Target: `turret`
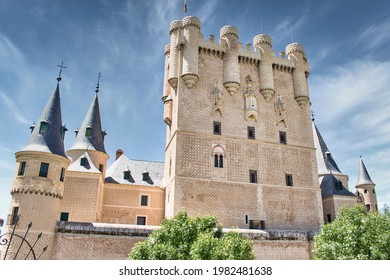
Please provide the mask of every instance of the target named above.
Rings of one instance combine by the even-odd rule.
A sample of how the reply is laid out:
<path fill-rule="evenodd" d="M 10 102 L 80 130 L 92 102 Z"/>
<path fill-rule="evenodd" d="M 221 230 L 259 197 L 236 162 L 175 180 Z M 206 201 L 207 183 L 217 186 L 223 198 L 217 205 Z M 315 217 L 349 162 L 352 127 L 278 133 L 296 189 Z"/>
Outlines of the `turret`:
<path fill-rule="evenodd" d="M 43 232 L 43 239 L 37 247 L 42 247 L 33 249 L 38 252 L 45 246 L 49 246 L 42 258 L 50 258 L 56 225 L 56 221 L 59 220 L 59 206 L 60 200 L 63 196 L 65 172 L 70 163 L 69 159 L 65 156 L 63 139 L 66 130 L 62 123 L 59 83 L 61 79 L 60 75 L 57 79 L 57 84 L 43 112 L 36 125 L 32 127 L 32 132 L 27 145 L 16 153 L 16 166 L 14 179 L 11 191 L 12 198 L 8 225 L 13 226 L 17 223 L 17 228 L 16 233 L 25 232 L 30 222 L 32 222 L 32 227 L 28 236 L 34 241 L 39 233 Z M 8 258 L 14 258 L 14 249 L 18 248 L 19 244 L 16 240 L 11 246 Z M 19 256 L 26 256 L 28 252 L 21 252 Z"/>
<path fill-rule="evenodd" d="M 362 198 L 364 203 L 369 211 L 377 211 L 378 209 L 377 204 L 377 200 L 375 190 L 375 184 L 371 179 L 367 170 L 361 157 L 360 158 L 360 163 L 357 183 L 356 186 L 357 191 L 359 196 Z"/>
<path fill-rule="evenodd" d="M 178 66 L 179 60 L 179 51 L 180 45 L 179 41 L 180 35 L 180 30 L 182 26 L 182 21 L 178 20 L 176 20 L 171 22 L 170 27 L 170 44 L 169 75 L 168 82 L 172 87 L 175 91 L 177 88 L 178 78 L 179 64 Z"/>
<path fill-rule="evenodd" d="M 104 145 L 104 139 L 106 135 L 106 132 L 102 130 L 98 95 L 99 89 L 99 83 L 98 83 L 95 95 L 87 113 L 84 119 L 80 128 L 76 132 L 76 136 L 73 144 L 67 152 L 67 154 L 72 161 L 73 162 L 83 155 L 86 151 L 89 153 L 92 159 L 94 166 L 100 170 L 101 170 L 103 177 L 107 161 L 109 157 L 106 153 Z"/>
<path fill-rule="evenodd" d="M 273 58 L 272 41 L 270 36 L 265 34 L 261 34 L 254 37 L 253 41 L 256 51 L 260 51 L 261 55 L 261 60 L 259 66 L 259 80 L 260 92 L 263 96 L 267 102 L 271 100 L 275 93 L 273 73 L 273 68 L 272 66 L 273 62 Z"/>
<path fill-rule="evenodd" d="M 225 42 L 226 46 L 226 53 L 223 59 L 223 84 L 224 86 L 230 94 L 234 94 L 239 90 L 240 86 L 240 72 L 238 58 L 238 38 L 239 40 L 237 28 L 233 26 L 223 26 L 220 31 L 220 38 L 222 42 Z"/>
<path fill-rule="evenodd" d="M 104 143 L 104 139 L 106 132 L 102 130 L 98 96 L 99 90 L 99 82 L 98 80 L 94 98 L 84 119 L 80 128 L 76 132 L 76 137 L 72 146 L 67 153 L 72 162 L 67 170 L 67 175 L 65 185 L 64 197 L 60 205 L 61 215 L 64 221 L 89 222 L 96 222 L 100 220 L 104 181 L 107 161 L 109 157 L 105 150 Z"/>
<path fill-rule="evenodd" d="M 309 67 L 308 67 L 306 55 L 304 51 L 303 46 L 298 43 L 290 43 L 286 48 L 286 53 L 289 60 L 295 61 L 295 67 L 292 74 L 293 78 L 294 96 L 295 99 L 298 103 L 301 108 L 304 108 L 309 101 L 309 97 L 307 81 L 307 77 L 309 74 Z"/>
<path fill-rule="evenodd" d="M 198 71 L 198 56 L 199 42 L 200 29 L 201 23 L 199 19 L 193 16 L 187 16 L 182 21 L 182 27 L 184 31 L 184 36 L 186 41 L 184 46 L 183 53 L 183 72 L 182 77 L 187 87 L 191 88 L 195 85 L 199 78 Z"/>

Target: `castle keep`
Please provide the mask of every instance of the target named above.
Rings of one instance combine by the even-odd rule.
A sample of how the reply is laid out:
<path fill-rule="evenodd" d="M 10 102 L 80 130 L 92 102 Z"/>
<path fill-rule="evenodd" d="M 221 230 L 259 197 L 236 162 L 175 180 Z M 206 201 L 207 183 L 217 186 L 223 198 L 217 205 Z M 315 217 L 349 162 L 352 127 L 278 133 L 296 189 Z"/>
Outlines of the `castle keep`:
<path fill-rule="evenodd" d="M 236 228 L 253 239 L 257 259 L 310 259 L 312 233 L 318 231 L 323 223 L 334 220 L 340 207 L 354 204 L 358 201 L 366 204 L 369 210 L 377 210 L 374 185 L 361 159 L 356 195 L 348 190 L 348 176 L 341 172 L 312 119 L 307 79 L 310 71 L 304 48 L 298 43 L 289 44 L 279 57 L 273 52 L 271 36 L 261 34 L 253 37 L 253 45 L 241 46 L 238 30 L 233 26 L 221 27 L 218 43 L 212 35 L 206 41 L 201 33 L 201 22 L 197 17 L 189 16 L 170 24 L 170 44 L 165 47 L 164 83 L 162 100 L 164 108 L 163 120 L 166 124 L 165 163 L 129 159 L 119 149 L 111 166 L 107 167 L 108 156 L 104 144 L 105 132 L 102 128 L 99 104 L 99 81 L 92 102 L 70 148 L 65 152 L 63 141 L 67 129 L 62 124 L 60 100 L 60 77 L 46 106 L 32 130 L 28 144 L 16 153 L 16 163 L 8 228 L 22 235 L 30 221 L 34 223 L 29 235 L 33 241 L 41 231 L 43 237 L 35 250 L 49 246 L 42 258 L 51 259 L 124 259 L 134 244 L 143 239 L 163 221 L 183 209 L 190 215 L 215 215 L 224 228 Z M 21 242 L 16 240 L 10 246 L 8 258 L 13 258 Z"/>

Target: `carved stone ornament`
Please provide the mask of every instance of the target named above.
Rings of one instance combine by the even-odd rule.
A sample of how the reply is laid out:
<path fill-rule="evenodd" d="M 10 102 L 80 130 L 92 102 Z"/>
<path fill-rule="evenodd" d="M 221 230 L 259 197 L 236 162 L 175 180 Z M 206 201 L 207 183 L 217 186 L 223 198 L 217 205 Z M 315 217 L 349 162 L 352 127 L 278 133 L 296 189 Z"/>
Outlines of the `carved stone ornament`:
<path fill-rule="evenodd" d="M 276 124 L 278 125 L 283 124 L 286 128 L 286 113 L 285 109 L 284 104 L 281 99 L 281 97 L 279 94 L 278 97 L 275 101 L 274 104 L 274 109 L 277 115 L 277 120 Z"/>
<path fill-rule="evenodd" d="M 218 84 L 219 83 L 215 83 L 213 90 L 211 92 L 212 111 L 212 115 L 215 116 L 220 115 L 218 116 L 222 116 L 223 112 L 223 107 L 222 90 L 219 89 Z"/>

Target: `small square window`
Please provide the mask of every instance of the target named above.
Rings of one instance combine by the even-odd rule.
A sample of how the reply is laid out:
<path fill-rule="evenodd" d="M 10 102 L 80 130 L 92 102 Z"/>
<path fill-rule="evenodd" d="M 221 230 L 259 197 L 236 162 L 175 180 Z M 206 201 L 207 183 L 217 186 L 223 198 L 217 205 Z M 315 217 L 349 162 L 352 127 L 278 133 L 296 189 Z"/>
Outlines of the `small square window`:
<path fill-rule="evenodd" d="M 49 163 L 41 163 L 40 167 L 39 176 L 42 177 L 47 177 L 48 175 Z"/>
<path fill-rule="evenodd" d="M 138 218 L 137 216 L 137 225 L 146 225 L 146 217 L 139 216 Z"/>
<path fill-rule="evenodd" d="M 43 120 L 40 124 L 40 128 L 39 133 L 42 134 L 46 134 L 49 129 L 49 125 L 50 127 L 49 123 L 48 123 L 44 121 Z"/>
<path fill-rule="evenodd" d="M 279 140 L 281 144 L 287 144 L 287 137 L 286 132 L 282 131 L 279 131 Z"/>
<path fill-rule="evenodd" d="M 286 186 L 293 186 L 293 178 L 292 174 L 285 174 L 286 184 Z"/>
<path fill-rule="evenodd" d="M 61 171 L 60 177 L 60 181 L 63 182 L 64 180 L 65 172 L 65 168 L 62 168 Z"/>
<path fill-rule="evenodd" d="M 248 139 L 255 139 L 255 127 L 249 126 L 247 128 Z"/>
<path fill-rule="evenodd" d="M 92 128 L 91 127 L 87 127 L 86 129 L 85 136 L 89 138 L 92 137 Z"/>
<path fill-rule="evenodd" d="M 130 178 L 130 171 L 128 170 L 126 171 L 124 171 L 124 178 L 123 176 L 124 180 L 129 180 Z"/>
<path fill-rule="evenodd" d="M 364 193 L 367 193 L 369 191 L 366 189 L 364 189 Z"/>
<path fill-rule="evenodd" d="M 69 213 L 65 212 L 61 212 L 60 217 L 60 221 L 68 221 L 69 219 Z"/>
<path fill-rule="evenodd" d="M 257 171 L 255 170 L 249 170 L 249 177 L 250 183 L 257 183 L 258 181 L 257 175 Z"/>
<path fill-rule="evenodd" d="M 218 122 L 214 121 L 213 124 L 213 133 L 216 135 L 221 135 L 221 122 Z"/>
<path fill-rule="evenodd" d="M 20 162 L 19 167 L 18 176 L 23 176 L 25 172 L 26 162 L 24 161 L 22 162 Z"/>
<path fill-rule="evenodd" d="M 141 206 L 148 206 L 148 196 L 146 195 L 141 195 Z"/>

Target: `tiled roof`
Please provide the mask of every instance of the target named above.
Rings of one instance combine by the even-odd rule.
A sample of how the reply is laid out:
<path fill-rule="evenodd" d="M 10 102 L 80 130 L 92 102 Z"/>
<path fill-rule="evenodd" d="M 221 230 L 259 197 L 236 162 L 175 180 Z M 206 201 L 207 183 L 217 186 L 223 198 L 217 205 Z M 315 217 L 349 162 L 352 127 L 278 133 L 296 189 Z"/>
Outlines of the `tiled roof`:
<path fill-rule="evenodd" d="M 122 155 L 107 169 L 106 174 L 105 183 L 113 183 L 133 185 L 154 186 L 160 187 L 162 184 L 163 175 L 164 171 L 164 163 L 160 162 L 147 161 L 135 160 L 128 159 L 125 155 Z M 124 171 L 130 171 L 129 179 L 124 179 Z M 148 172 L 148 181 L 142 180 L 145 179 L 143 173 Z"/>
<path fill-rule="evenodd" d="M 332 174 L 327 174 L 323 176 L 320 176 L 320 185 L 322 197 L 323 198 L 333 195 L 348 196 L 355 196 L 353 193 L 346 189 L 338 179 Z"/>
<path fill-rule="evenodd" d="M 342 174 L 335 161 L 327 146 L 320 133 L 313 120 L 312 124 L 313 126 L 314 147 L 315 145 L 316 151 L 316 155 L 319 175 L 327 174 L 331 173 L 338 174 Z"/>
<path fill-rule="evenodd" d="M 102 131 L 100 112 L 98 99 L 98 95 L 96 94 L 91 104 L 82 124 L 78 132 L 74 142 L 70 150 L 80 149 L 83 150 L 92 149 L 105 153 L 104 138 L 105 132 Z M 87 128 L 91 129 L 91 135 L 87 137 L 86 132 Z"/>
<path fill-rule="evenodd" d="M 375 184 L 371 179 L 367 170 L 361 157 L 360 159 L 360 164 L 358 177 L 357 186 L 362 185 L 374 185 L 375 187 Z"/>
<path fill-rule="evenodd" d="M 59 84 L 58 82 L 48 102 L 35 126 L 33 128 L 31 135 L 27 144 L 21 151 L 40 151 L 54 154 L 66 157 L 64 149 L 64 145 L 63 140 L 61 134 L 65 129 L 62 125 L 61 107 L 60 100 Z M 45 133 L 40 133 L 41 125 L 42 122 L 47 124 L 48 128 Z"/>

